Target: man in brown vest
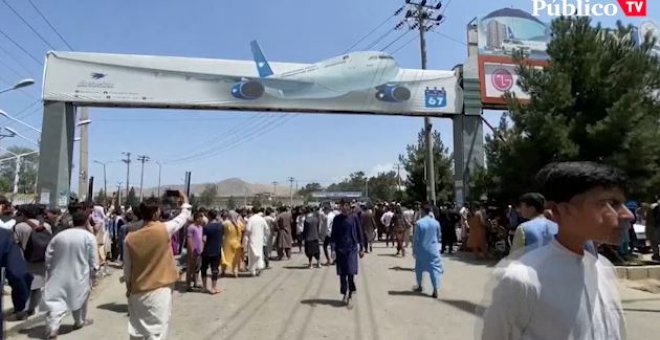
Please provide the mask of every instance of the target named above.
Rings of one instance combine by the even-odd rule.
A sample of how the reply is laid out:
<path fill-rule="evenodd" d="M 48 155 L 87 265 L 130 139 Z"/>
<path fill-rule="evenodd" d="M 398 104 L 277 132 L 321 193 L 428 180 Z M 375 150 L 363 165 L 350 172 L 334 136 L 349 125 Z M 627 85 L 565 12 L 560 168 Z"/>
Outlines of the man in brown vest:
<path fill-rule="evenodd" d="M 175 261 L 170 242 L 172 236 L 184 226 L 191 214 L 187 196 L 179 191 L 180 199 L 183 203 L 179 215 L 172 220 L 163 223 L 159 221 L 161 214 L 161 204 L 157 198 L 150 198 L 143 201 L 139 207 L 144 221 L 144 226 L 140 229 L 131 233 L 126 236 L 124 250 L 124 276 L 127 290 L 129 317 L 129 334 L 132 339 L 162 340 L 166 338 L 171 313 L 172 299 L 172 288 L 178 278 Z"/>

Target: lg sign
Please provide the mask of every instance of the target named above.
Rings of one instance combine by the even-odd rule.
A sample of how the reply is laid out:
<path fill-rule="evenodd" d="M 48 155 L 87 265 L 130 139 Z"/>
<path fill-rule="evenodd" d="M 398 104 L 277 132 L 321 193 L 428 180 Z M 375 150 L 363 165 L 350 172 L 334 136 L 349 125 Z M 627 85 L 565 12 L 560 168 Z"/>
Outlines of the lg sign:
<path fill-rule="evenodd" d="M 532 0 L 533 6 L 533 15 L 538 17 L 541 13 L 545 13 L 549 16 L 592 16 L 596 17 L 607 16 L 616 16 L 620 9 L 627 17 L 643 17 L 647 15 L 647 0 L 610 0 Z"/>
<path fill-rule="evenodd" d="M 491 80 L 493 87 L 499 91 L 504 92 L 510 90 L 513 86 L 514 82 L 512 74 L 508 70 L 500 68 L 496 70 L 492 73 Z"/>

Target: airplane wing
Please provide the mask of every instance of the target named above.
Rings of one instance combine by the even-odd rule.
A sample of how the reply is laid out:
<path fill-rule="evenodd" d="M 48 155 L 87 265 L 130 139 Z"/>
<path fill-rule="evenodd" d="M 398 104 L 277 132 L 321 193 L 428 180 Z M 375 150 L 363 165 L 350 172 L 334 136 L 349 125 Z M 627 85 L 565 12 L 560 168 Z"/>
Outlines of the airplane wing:
<path fill-rule="evenodd" d="M 242 76 L 228 75 L 182 71 L 154 70 L 156 72 L 162 74 L 175 74 L 194 79 L 209 81 L 219 81 L 235 83 L 238 82 L 260 82 L 264 87 L 287 91 L 298 90 L 315 85 L 314 83 L 305 81 L 289 79 L 285 79 L 271 76 L 271 77 L 264 78 L 248 76 Z"/>

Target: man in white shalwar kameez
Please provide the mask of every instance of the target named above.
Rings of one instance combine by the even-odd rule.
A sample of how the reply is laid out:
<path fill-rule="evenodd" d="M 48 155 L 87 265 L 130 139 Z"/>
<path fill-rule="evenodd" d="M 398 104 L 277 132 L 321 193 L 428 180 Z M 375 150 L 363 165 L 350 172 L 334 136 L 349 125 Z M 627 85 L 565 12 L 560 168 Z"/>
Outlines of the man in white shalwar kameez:
<path fill-rule="evenodd" d="M 253 207 L 253 215 L 248 219 L 245 231 L 244 243 L 243 246 L 247 253 L 248 257 L 248 269 L 253 276 L 259 275 L 261 271 L 265 266 L 264 261 L 264 254 L 263 250 L 264 244 L 264 236 L 268 229 L 268 223 L 263 216 L 263 208 L 259 207 Z"/>
<path fill-rule="evenodd" d="M 617 286 L 617 281 L 612 264 L 603 257 L 585 250 L 585 243 L 592 240 L 599 243 L 617 245 L 621 234 L 619 221 L 632 219 L 632 213 L 624 206 L 626 179 L 617 169 L 591 162 L 552 163 L 539 172 L 540 191 L 546 198 L 559 227 L 558 235 L 546 245 L 528 252 L 518 259 L 513 259 L 496 271 L 497 283 L 492 295 L 492 303 L 483 316 L 482 340 L 558 340 L 621 340 L 626 338 L 624 317 Z"/>
<path fill-rule="evenodd" d="M 48 339 L 53 339 L 57 338 L 60 325 L 67 311 L 72 311 L 75 329 L 91 324 L 91 320 L 86 319 L 88 298 L 91 290 L 91 279 L 98 268 L 97 255 L 97 244 L 95 236 L 87 230 L 88 216 L 81 210 L 72 215 L 73 222 L 76 227 L 66 229 L 55 235 L 48 245 L 46 253 L 46 280 L 44 298 L 47 313 L 46 318 Z"/>

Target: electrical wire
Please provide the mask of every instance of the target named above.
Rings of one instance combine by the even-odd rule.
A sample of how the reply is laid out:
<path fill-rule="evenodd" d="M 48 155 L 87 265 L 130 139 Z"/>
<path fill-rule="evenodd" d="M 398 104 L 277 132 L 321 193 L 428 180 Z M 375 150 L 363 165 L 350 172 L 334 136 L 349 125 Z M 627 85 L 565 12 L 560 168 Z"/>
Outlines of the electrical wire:
<path fill-rule="evenodd" d="M 222 138 L 216 141 L 215 143 L 204 150 L 198 152 L 169 162 L 167 163 L 174 163 L 186 161 L 186 162 L 190 162 L 195 159 L 203 159 L 208 157 L 208 155 L 216 152 L 245 139 L 252 135 L 263 133 L 263 128 L 282 118 L 282 117 L 274 116 L 268 117 L 258 124 L 245 129 L 251 131 L 245 134 L 236 135 L 239 133 L 244 132 L 244 130 L 235 129 L 234 131 L 233 138 L 225 138 L 233 135 L 224 136 L 224 141 Z M 267 120 L 271 118 L 271 122 Z"/>
<path fill-rule="evenodd" d="M 413 36 L 412 39 L 410 39 L 405 43 L 394 50 L 389 54 L 393 55 L 395 54 L 399 51 L 408 45 L 412 42 L 416 40 L 417 40 L 418 37 L 417 36 Z"/>
<path fill-rule="evenodd" d="M 456 43 L 460 44 L 464 46 L 468 46 L 467 45 L 466 43 L 456 39 L 446 34 L 436 31 L 431 31 L 437 34 L 446 39 Z"/>
<path fill-rule="evenodd" d="M 28 1 L 31 6 L 46 23 L 55 33 L 64 43 L 68 48 L 70 50 L 74 50 L 71 46 L 67 41 L 51 23 L 39 9 L 33 2 L 32 0 L 28 0 Z"/>
<path fill-rule="evenodd" d="M 2 35 L 14 45 L 17 47 L 39 65 L 43 67 L 43 63 L 36 57 L 30 52 L 27 50 L 20 44 L 13 39 L 8 35 L 1 29 L 0 30 L 0 34 Z"/>
<path fill-rule="evenodd" d="M 397 31 L 393 29 L 391 29 L 387 31 L 374 41 L 365 48 L 367 50 L 369 50 L 373 48 L 390 34 L 393 32 Z"/>
<path fill-rule="evenodd" d="M 55 50 L 57 49 L 41 35 L 26 19 L 9 4 L 6 0 L 2 0 L 3 3 L 30 29 L 33 33 L 39 37 L 39 39 L 52 49 Z"/>
<path fill-rule="evenodd" d="M 187 156 L 164 160 L 168 163 L 179 162 L 182 160 L 192 158 L 211 151 L 230 137 L 232 137 L 238 134 L 243 130 L 240 129 L 250 129 L 261 120 L 268 119 L 263 113 L 259 113 L 251 118 L 249 122 L 236 124 L 223 132 L 216 135 L 205 141 L 201 144 L 192 148 L 192 149 Z"/>
<path fill-rule="evenodd" d="M 4 47 L 0 44 L 0 51 L 2 51 L 12 60 L 22 69 L 29 75 L 33 74 L 33 72 L 28 69 L 20 59 L 19 59 Z"/>
<path fill-rule="evenodd" d="M 375 32 L 380 28 L 387 23 L 394 17 L 395 17 L 403 11 L 404 7 L 403 6 L 401 7 L 395 11 L 393 15 L 389 16 L 383 21 L 361 38 L 352 45 L 341 54 L 344 54 L 350 51 L 369 36 Z"/>
<path fill-rule="evenodd" d="M 394 44 L 402 38 L 412 31 L 412 29 L 408 29 L 407 31 L 400 35 L 380 50 L 382 51 L 386 51 L 385 50 Z"/>

